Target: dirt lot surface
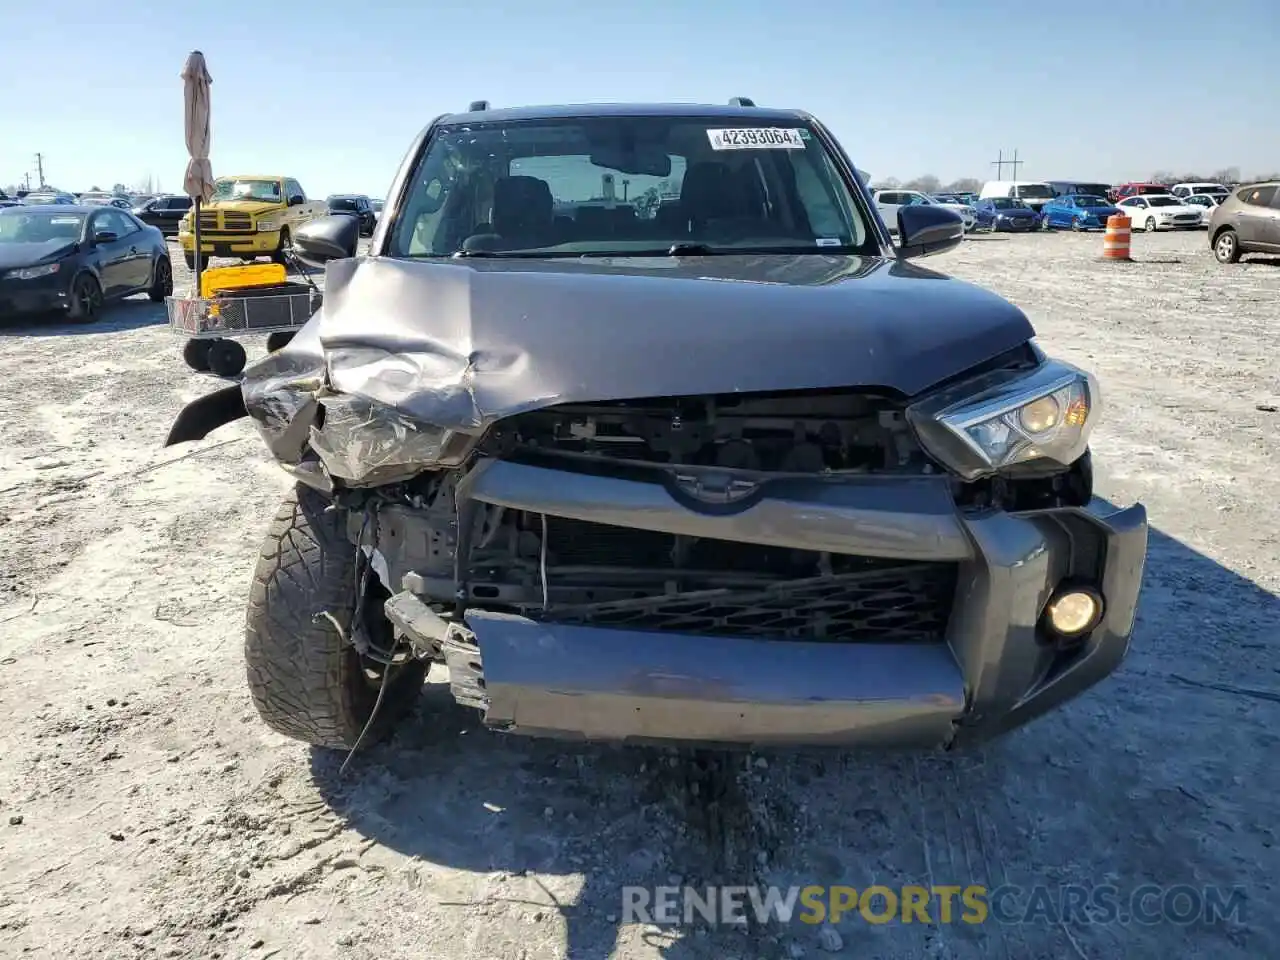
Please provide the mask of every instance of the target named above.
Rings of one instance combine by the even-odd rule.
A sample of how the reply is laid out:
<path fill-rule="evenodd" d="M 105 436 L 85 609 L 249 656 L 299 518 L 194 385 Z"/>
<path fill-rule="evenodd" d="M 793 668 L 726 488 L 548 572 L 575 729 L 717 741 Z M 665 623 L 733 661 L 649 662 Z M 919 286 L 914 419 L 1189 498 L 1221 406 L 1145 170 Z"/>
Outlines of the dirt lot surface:
<path fill-rule="evenodd" d="M 1113 679 L 1067 708 L 978 753 L 944 757 L 814 754 L 692 759 L 656 750 L 571 747 L 487 733 L 434 682 L 397 738 L 358 757 L 343 778 L 335 761 L 266 731 L 247 698 L 240 647 L 245 595 L 260 537 L 289 483 L 244 421 L 184 450 L 159 447 L 178 407 L 219 384 L 184 367 L 159 307 L 142 300 L 115 308 L 95 327 L 27 326 L 0 329 L 0 880 L 0 957 L 553 958 L 910 958 L 1254 958 L 1279 956 L 1280 707 L 1278 565 L 1280 263 L 1215 264 L 1200 233 L 1134 237 L 1135 265 L 1100 264 L 1101 237 L 1068 235 L 977 238 L 928 264 L 992 288 L 1027 310 L 1049 351 L 1097 371 L 1108 403 L 1095 444 L 1101 496 L 1148 504 L 1154 529 L 1138 628 L 1130 658 Z M 622 885 L 691 884 L 907 884 L 1116 885 L 1122 899 L 1143 884 L 1239 887 L 1246 897 L 1236 918 L 1222 923 L 1092 924 L 1043 912 L 1024 924 L 869 924 L 853 913 L 833 933 L 810 926 L 663 929 L 619 922 Z"/>

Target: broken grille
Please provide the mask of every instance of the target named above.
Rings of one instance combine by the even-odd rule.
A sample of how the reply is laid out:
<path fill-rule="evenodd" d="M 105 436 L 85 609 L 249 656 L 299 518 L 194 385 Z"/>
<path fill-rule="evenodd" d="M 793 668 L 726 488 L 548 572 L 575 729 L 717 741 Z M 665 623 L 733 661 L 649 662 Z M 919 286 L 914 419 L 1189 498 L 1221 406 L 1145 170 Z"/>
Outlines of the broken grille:
<path fill-rule="evenodd" d="M 951 564 L 912 562 L 889 568 L 782 582 L 763 586 L 703 591 L 606 602 L 554 607 L 546 612 L 530 611 L 530 615 L 553 623 L 696 635 L 838 642 L 936 642 L 943 637 L 955 587 L 957 569 Z"/>

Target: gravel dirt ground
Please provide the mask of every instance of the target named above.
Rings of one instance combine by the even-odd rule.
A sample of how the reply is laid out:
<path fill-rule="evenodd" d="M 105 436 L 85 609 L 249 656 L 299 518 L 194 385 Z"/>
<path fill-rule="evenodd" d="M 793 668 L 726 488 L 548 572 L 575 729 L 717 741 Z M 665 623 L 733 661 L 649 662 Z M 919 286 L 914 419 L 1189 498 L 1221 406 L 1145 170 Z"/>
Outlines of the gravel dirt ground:
<path fill-rule="evenodd" d="M 977 237 L 927 265 L 992 288 L 1026 309 L 1050 352 L 1098 372 L 1107 406 L 1095 443 L 1099 493 L 1119 503 L 1146 501 L 1154 530 L 1132 654 L 1116 676 L 1074 704 L 979 752 L 955 756 L 800 754 L 731 757 L 545 743 L 487 733 L 434 682 L 394 740 L 358 756 L 344 777 L 335 761 L 266 731 L 247 698 L 241 650 L 245 595 L 261 535 L 289 483 L 244 421 L 184 450 L 159 447 L 178 407 L 219 384 L 184 367 L 159 305 L 128 301 L 91 328 L 49 324 L 0 328 L 0 751 L 0 957 L 556 958 L 921 958 L 1251 958 L 1280 956 L 1276 796 L 1280 795 L 1278 485 L 1280 262 L 1218 266 L 1197 234 L 1134 235 L 1135 264 L 1101 264 L 1099 235 Z M 1144 884 L 1239 887 L 1243 908 L 1228 922 L 1092 923 L 1043 911 L 1025 923 L 868 923 L 853 913 L 830 932 L 807 925 L 661 928 L 619 922 L 622 885 L 692 884 L 1017 885 L 1115 884 L 1122 897 Z"/>

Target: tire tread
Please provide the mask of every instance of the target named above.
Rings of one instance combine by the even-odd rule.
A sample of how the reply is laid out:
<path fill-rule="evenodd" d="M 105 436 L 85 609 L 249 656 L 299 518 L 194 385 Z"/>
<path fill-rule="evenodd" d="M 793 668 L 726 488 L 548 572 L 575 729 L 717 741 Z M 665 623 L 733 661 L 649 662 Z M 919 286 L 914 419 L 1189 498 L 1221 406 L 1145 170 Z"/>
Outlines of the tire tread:
<path fill-rule="evenodd" d="M 327 500 L 301 485 L 279 508 L 263 543 L 251 583 L 245 630 L 246 675 L 253 702 L 264 722 L 278 733 L 322 748 L 349 749 L 354 746 L 372 710 L 377 692 L 366 683 L 355 651 L 322 612 L 331 614 L 347 635 L 354 611 L 355 549 L 344 534 L 344 515 L 339 511 L 326 511 Z M 370 739 L 384 735 L 391 721 L 413 702 L 425 675 L 425 666 L 413 661 L 393 675 Z"/>

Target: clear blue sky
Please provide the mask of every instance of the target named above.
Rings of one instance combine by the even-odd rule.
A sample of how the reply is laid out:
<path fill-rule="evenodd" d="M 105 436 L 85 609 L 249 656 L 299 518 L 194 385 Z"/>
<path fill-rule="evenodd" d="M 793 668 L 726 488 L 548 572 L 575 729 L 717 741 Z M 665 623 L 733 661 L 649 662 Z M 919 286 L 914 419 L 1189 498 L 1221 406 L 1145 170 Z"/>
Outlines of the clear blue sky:
<path fill-rule="evenodd" d="M 877 176 L 992 177 L 997 149 L 1020 149 L 1021 178 L 1129 180 L 1158 171 L 1212 170 L 1235 164 L 1245 176 L 1280 169 L 1280 0 L 1213 3 L 1078 0 L 1051 4 L 1026 0 L 792 0 L 650 0 L 624 5 L 567 0 L 401 0 L 217 0 L 50 0 L 15 2 L 0 17 L 0 186 L 17 182 L 43 152 L 47 180 L 65 189 L 138 183 L 150 173 L 164 189 L 178 189 L 184 165 L 180 70 L 188 49 L 204 50 L 212 77 L 214 174 L 265 172 L 296 176 L 312 195 L 352 191 L 382 197 L 411 139 L 432 117 L 484 97 L 495 105 L 622 100 L 724 101 L 741 93 L 763 104 L 808 108 L 831 127 L 859 166 Z"/>

